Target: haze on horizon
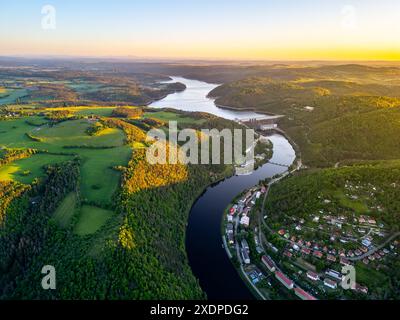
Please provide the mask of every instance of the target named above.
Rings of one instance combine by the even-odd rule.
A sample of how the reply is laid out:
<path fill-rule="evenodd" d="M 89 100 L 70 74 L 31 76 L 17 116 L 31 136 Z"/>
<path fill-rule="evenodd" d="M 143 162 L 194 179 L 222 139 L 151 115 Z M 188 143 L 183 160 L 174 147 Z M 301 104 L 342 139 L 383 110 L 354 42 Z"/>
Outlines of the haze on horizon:
<path fill-rule="evenodd" d="M 400 0 L 343 0 L 329 1 L 307 0 L 299 1 L 293 0 L 213 1 L 209 0 L 197 1 L 163 0 L 134 1 L 122 0 L 113 2 L 102 0 L 84 2 L 75 0 L 65 1 L 58 0 L 19 2 L 0 0 L 0 55 L 16 56 L 43 55 L 80 56 L 107 56 L 153 58 L 218 59 L 300 60 L 400 60 Z M 41 12 L 44 5 L 51 5 L 55 10 L 55 28 L 43 28 L 43 20 L 46 15 Z"/>

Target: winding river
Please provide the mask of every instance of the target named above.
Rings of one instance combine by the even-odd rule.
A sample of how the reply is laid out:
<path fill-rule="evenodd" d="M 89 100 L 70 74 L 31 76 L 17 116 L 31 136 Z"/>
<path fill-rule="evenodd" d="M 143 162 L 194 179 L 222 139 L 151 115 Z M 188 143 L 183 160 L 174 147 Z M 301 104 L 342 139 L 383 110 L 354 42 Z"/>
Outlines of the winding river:
<path fill-rule="evenodd" d="M 210 299 L 214 300 L 237 299 L 245 300 L 254 299 L 252 294 L 233 266 L 222 245 L 221 228 L 221 218 L 225 209 L 237 195 L 255 185 L 261 180 L 284 172 L 286 168 L 270 164 L 265 164 L 250 175 L 240 176 L 234 176 L 208 188 L 197 200 L 191 209 L 186 234 L 186 248 L 190 265 L 202 288 Z M 242 118 L 255 117 L 261 115 L 253 112 L 241 112 L 223 109 L 216 107 L 212 99 L 207 98 L 208 93 L 218 85 L 177 77 L 173 77 L 173 82 L 180 82 L 185 84 L 187 88 L 184 92 L 172 94 L 163 99 L 149 106 L 157 108 L 172 108 L 189 111 L 202 111 L 211 113 L 221 117 L 233 120 Z M 285 137 L 276 133 L 268 137 L 273 143 L 273 153 L 272 162 L 291 165 L 296 157 L 294 149 Z"/>

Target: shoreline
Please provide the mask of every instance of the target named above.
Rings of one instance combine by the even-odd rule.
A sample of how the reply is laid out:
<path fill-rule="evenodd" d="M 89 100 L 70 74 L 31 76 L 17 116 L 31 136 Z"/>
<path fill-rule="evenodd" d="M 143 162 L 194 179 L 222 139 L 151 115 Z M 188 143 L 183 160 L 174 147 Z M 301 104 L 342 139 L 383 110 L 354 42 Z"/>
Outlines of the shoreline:
<path fill-rule="evenodd" d="M 229 215 L 229 208 L 233 206 L 235 201 L 254 188 L 268 187 L 263 199 L 260 216 L 263 216 L 264 205 L 270 189 L 273 185 L 289 175 L 301 169 L 302 165 L 300 151 L 297 145 L 287 134 L 284 130 L 281 129 L 277 130 L 275 129 L 271 130 L 284 136 L 294 148 L 296 157 L 288 170 L 275 177 L 271 177 L 271 180 L 264 184 L 260 182 L 260 183 L 242 191 L 242 192 L 236 195 L 222 213 L 220 223 L 221 238 L 223 238 L 224 248 L 227 255 L 232 265 L 244 283 L 253 294 L 255 299 L 268 300 L 259 290 L 251 281 L 248 276 L 244 271 L 241 259 L 238 255 L 238 251 L 234 249 L 234 254 L 232 254 L 231 249 L 227 246 L 225 230 L 227 223 L 226 216 L 227 212 Z M 237 234 L 235 234 L 235 246 L 236 248 L 238 243 L 237 238 Z M 296 164 L 296 168 L 290 171 L 290 167 Z M 236 266 L 233 262 L 238 260 L 239 266 Z M 256 228 L 261 228 L 260 223 Z M 268 162 L 264 164 L 270 163 Z"/>
<path fill-rule="evenodd" d="M 260 111 L 255 108 L 249 108 L 251 107 L 245 108 L 240 108 L 229 106 L 223 105 L 216 103 L 216 99 L 218 98 L 210 97 L 208 95 L 208 98 L 213 99 L 216 106 L 217 107 L 221 109 L 223 109 L 241 112 L 252 112 L 268 116 L 275 117 L 285 117 L 284 115 L 276 114 L 271 112 L 261 111 Z"/>

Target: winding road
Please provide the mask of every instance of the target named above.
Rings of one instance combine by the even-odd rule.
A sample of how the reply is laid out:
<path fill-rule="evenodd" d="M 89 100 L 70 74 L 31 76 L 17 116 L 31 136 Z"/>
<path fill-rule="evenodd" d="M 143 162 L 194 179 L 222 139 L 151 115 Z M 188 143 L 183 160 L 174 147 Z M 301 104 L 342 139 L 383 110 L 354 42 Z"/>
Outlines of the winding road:
<path fill-rule="evenodd" d="M 388 238 L 380 245 L 374 248 L 360 256 L 356 257 L 348 258 L 349 261 L 358 261 L 368 257 L 375 253 L 383 248 L 396 238 L 400 236 L 400 232 L 398 232 L 392 235 Z"/>

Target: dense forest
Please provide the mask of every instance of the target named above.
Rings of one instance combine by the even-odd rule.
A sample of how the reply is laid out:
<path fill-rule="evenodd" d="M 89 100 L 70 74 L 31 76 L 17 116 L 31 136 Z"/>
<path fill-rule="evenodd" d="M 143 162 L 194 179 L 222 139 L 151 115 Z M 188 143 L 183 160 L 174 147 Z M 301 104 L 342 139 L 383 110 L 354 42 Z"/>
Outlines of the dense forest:
<path fill-rule="evenodd" d="M 217 104 L 238 109 L 249 109 L 269 113 L 285 115 L 280 121 L 280 125 L 298 144 L 302 153 L 303 161 L 310 166 L 327 167 L 346 160 L 358 160 L 396 159 L 400 157 L 399 140 L 391 138 L 398 136 L 400 132 L 399 122 L 400 96 L 399 84 L 395 77 L 399 71 L 395 68 L 376 68 L 364 66 L 349 65 L 297 69 L 297 73 L 291 69 L 287 71 L 291 79 L 280 79 L 275 76 L 267 77 L 251 77 L 222 85 L 211 92 L 211 96 L 216 97 Z"/>
<path fill-rule="evenodd" d="M 107 209 L 114 211 L 110 219 L 96 232 L 85 235 L 76 234 L 76 227 L 79 211 L 75 212 L 67 224 L 60 224 L 54 214 L 71 194 L 77 206 L 94 204 L 81 197 L 81 162 L 86 160 L 77 157 L 64 163 L 47 166 L 45 178 L 37 179 L 29 186 L 12 182 L 1 184 L 2 197 L 1 208 L 3 224 L 0 228 L 0 298 L 5 299 L 204 299 L 204 295 L 188 264 L 184 243 L 187 218 L 192 204 L 206 187 L 232 173 L 232 168 L 224 165 L 204 165 L 162 164 L 150 165 L 146 160 L 145 132 L 127 119 L 112 117 L 99 117 L 96 122 L 88 121 L 87 135 L 96 135 L 96 128 L 118 128 L 124 131 L 127 144 L 132 147 L 132 157 L 127 165 L 112 168 L 122 173 L 120 185 Z M 57 273 L 57 291 L 44 291 L 41 286 L 41 270 L 44 265 L 53 265 Z M 199 113 L 194 115 L 192 121 L 199 121 L 205 117 L 209 120 L 208 125 L 213 127 L 240 126 L 215 117 Z M 163 125 L 155 112 L 149 112 L 150 117 L 136 120 L 146 125 Z M 183 116 L 188 117 L 188 113 L 180 112 L 175 117 Z M 134 148 L 139 143 L 143 145 L 139 148 Z M 190 124 L 179 124 L 184 128 Z"/>

